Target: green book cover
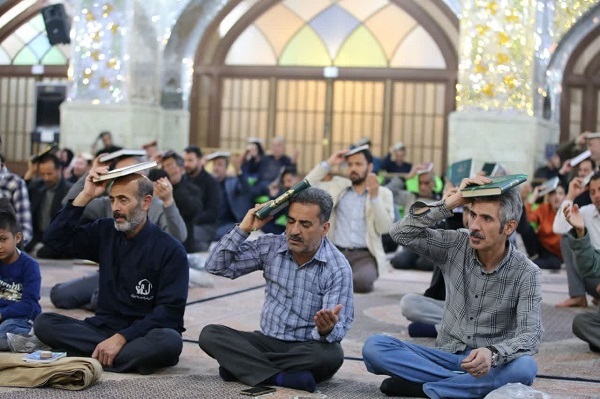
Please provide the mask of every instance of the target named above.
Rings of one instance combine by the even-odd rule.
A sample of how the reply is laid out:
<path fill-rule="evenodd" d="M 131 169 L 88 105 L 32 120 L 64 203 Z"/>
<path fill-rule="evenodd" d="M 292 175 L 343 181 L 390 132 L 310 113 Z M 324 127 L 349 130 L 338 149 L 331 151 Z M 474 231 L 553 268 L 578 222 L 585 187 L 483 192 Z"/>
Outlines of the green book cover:
<path fill-rule="evenodd" d="M 290 200 L 293 195 L 311 186 L 308 181 L 309 180 L 304 179 L 285 192 L 275 199 L 271 201 L 268 205 L 262 208 L 255 213 L 255 216 L 260 219 L 264 219 L 269 216 L 272 216 L 288 205 Z"/>
<path fill-rule="evenodd" d="M 448 180 L 452 183 L 453 186 L 458 187 L 464 178 L 468 178 L 472 175 L 473 169 L 472 163 L 472 159 L 467 159 L 451 164 L 447 173 Z"/>
<path fill-rule="evenodd" d="M 491 177 L 492 182 L 484 185 L 470 185 L 461 190 L 463 198 L 464 197 L 489 196 L 502 194 L 509 189 L 518 185 L 526 181 L 528 176 L 525 174 L 515 174 L 511 175 Z"/>

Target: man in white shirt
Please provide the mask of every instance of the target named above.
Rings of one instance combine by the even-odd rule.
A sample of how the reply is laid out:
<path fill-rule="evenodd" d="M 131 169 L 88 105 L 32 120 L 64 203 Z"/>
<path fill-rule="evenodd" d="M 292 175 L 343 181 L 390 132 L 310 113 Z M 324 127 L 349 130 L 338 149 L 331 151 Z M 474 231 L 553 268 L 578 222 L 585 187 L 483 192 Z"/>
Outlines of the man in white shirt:
<path fill-rule="evenodd" d="M 394 213 L 393 196 L 390 190 L 385 187 L 380 187 L 377 177 L 373 172 L 373 157 L 367 145 L 352 149 L 334 152 L 329 159 L 316 166 L 306 177 L 310 184 L 324 189 L 332 195 L 334 202 L 334 210 L 331 217 L 328 237 L 347 258 L 352 268 L 354 293 L 367 293 L 373 290 L 374 281 L 384 272 L 387 262 L 382 242 L 382 235 L 388 232 L 394 221 Z M 347 162 L 348 178 L 333 179 L 324 185 L 322 183 L 333 167 L 341 164 Z"/>
<path fill-rule="evenodd" d="M 600 283 L 600 278 L 584 278 L 580 273 L 576 264 L 575 258 L 566 241 L 562 239 L 561 244 L 562 251 L 567 273 L 569 294 L 570 298 L 556 305 L 558 307 L 587 307 L 587 302 L 586 293 L 591 294 L 595 299 L 600 299 L 600 293 L 596 290 Z M 592 204 L 586 205 L 580 208 L 586 229 L 588 230 L 592 245 L 595 249 L 600 249 L 600 172 L 596 172 L 591 179 L 589 185 L 589 191 Z M 583 192 L 582 182 L 582 178 L 576 177 L 570 183 L 567 195 L 557 212 L 553 227 L 553 231 L 557 234 L 567 234 L 572 227 L 566 219 L 564 213 L 564 208 L 572 205 L 575 198 Z"/>

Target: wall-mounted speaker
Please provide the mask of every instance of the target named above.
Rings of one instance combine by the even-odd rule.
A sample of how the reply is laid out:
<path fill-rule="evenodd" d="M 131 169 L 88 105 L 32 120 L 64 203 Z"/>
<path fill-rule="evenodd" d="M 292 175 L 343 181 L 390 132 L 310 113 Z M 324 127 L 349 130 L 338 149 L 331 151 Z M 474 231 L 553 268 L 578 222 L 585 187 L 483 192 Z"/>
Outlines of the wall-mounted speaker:
<path fill-rule="evenodd" d="M 41 9 L 41 13 L 44 21 L 49 43 L 52 45 L 63 43 L 67 44 L 70 43 L 70 38 L 69 34 L 70 26 L 70 22 L 63 4 L 56 4 L 50 5 Z"/>

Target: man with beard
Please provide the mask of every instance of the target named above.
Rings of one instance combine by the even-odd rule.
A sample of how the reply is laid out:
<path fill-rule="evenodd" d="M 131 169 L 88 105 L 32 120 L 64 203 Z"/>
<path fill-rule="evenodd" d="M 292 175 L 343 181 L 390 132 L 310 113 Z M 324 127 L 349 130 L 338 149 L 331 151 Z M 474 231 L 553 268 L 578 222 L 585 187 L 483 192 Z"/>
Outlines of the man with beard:
<path fill-rule="evenodd" d="M 183 219 L 184 219 L 187 231 L 187 237 L 184 243 L 184 247 L 188 253 L 201 252 L 206 250 L 207 248 L 198 245 L 196 224 L 204 210 L 203 195 L 197 185 L 194 184 L 185 173 L 184 166 L 184 159 L 178 154 L 172 150 L 168 150 L 163 154 L 162 167 L 162 171 L 166 173 L 169 181 L 173 187 L 173 197 Z M 153 175 L 157 176 L 158 172 Z"/>
<path fill-rule="evenodd" d="M 186 226 L 173 197 L 173 188 L 166 177 L 154 183 L 154 195 L 148 213 L 148 220 L 158 226 L 181 242 L 185 242 L 187 235 Z M 98 294 L 99 275 L 97 271 L 91 274 L 54 285 L 50 292 L 50 300 L 55 307 L 65 309 L 82 308 L 92 311 L 96 310 Z M 105 194 L 92 200 L 85 208 L 80 219 L 80 223 L 85 224 L 101 218 L 110 218 L 113 214 L 111 201 Z M 63 205 L 75 198 L 84 188 L 87 174 L 73 185 L 63 200 Z M 117 169 L 134 165 L 143 161 L 137 157 L 126 156 L 118 159 L 110 168 Z"/>
<path fill-rule="evenodd" d="M 201 150 L 198 146 L 193 145 L 185 148 L 183 156 L 185 171 L 191 182 L 197 186 L 200 190 L 202 207 L 194 220 L 194 231 L 193 236 L 195 243 L 195 250 L 199 252 L 208 251 L 210 244 L 216 237 L 217 224 L 216 224 L 220 209 L 221 187 L 215 178 L 204 169 L 204 161 Z"/>
<path fill-rule="evenodd" d="M 389 189 L 380 186 L 377 177 L 373 172 L 373 156 L 366 145 L 349 150 L 343 150 L 333 153 L 328 160 L 316 166 L 306 177 L 312 186 L 318 186 L 334 166 L 347 162 L 349 178 L 340 178 L 329 181 L 326 186 L 334 201 L 334 209 L 331 219 L 331 227 L 329 231 L 329 238 L 347 258 L 352 268 L 354 293 L 367 293 L 373 290 L 374 281 L 384 272 L 387 262 L 382 242 L 382 235 L 388 232 L 394 221 L 394 212 L 393 195 Z"/>
<path fill-rule="evenodd" d="M 49 153 L 42 156 L 36 161 L 31 163 L 25 175 L 25 180 L 28 184 L 28 189 L 31 208 L 33 227 L 33 238 L 25 248 L 25 250 L 43 258 L 58 258 L 62 255 L 56 252 L 50 247 L 43 245 L 42 240 L 45 232 L 53 218 L 61 208 L 61 200 L 67 193 L 72 184 L 62 179 L 62 167 L 59 159 L 53 154 Z M 37 174 L 37 178 L 33 177 Z"/>
<path fill-rule="evenodd" d="M 340 343 L 351 326 L 354 311 L 353 302 L 351 269 L 346 259 L 326 237 L 333 204 L 331 196 L 321 189 L 310 187 L 293 196 L 290 202 L 285 235 L 264 234 L 255 240 L 248 240 L 250 233 L 259 229 L 273 217 L 259 219 L 254 214 L 266 204 L 258 205 L 247 212 L 243 220 L 217 243 L 206 263 L 206 271 L 232 279 L 259 270 L 266 279 L 265 298 L 261 315 L 261 331 L 246 332 L 219 325 L 207 325 L 199 336 L 199 346 L 219 363 L 219 374 L 226 381 L 239 381 L 252 386 L 263 383 L 314 392 L 317 383 L 331 378 L 343 363 L 343 351 Z"/>
<path fill-rule="evenodd" d="M 441 270 L 448 288 L 442 321 L 435 348 L 427 347 L 380 334 L 368 338 L 363 347 L 363 358 L 368 371 L 375 374 L 391 376 L 381 384 L 381 391 L 390 396 L 442 398 L 466 398 L 483 397 L 495 389 L 508 383 L 532 384 L 537 372 L 537 365 L 532 356 L 537 352 L 543 332 L 541 321 L 541 271 L 526 255 L 517 250 L 507 238 L 515 231 L 523 206 L 518 189 L 513 188 L 498 196 L 473 197 L 469 215 L 469 231 L 435 229 L 431 227 L 441 220 L 451 217 L 454 209 L 470 202 L 471 198 L 463 198 L 461 190 L 470 185 L 481 185 L 492 181 L 486 177 L 479 176 L 462 180 L 457 192 L 433 204 L 415 203 L 405 217 L 389 231 L 395 241 L 432 260 Z"/>
<path fill-rule="evenodd" d="M 152 201 L 153 185 L 147 177 L 136 173 L 117 178 L 111 184 L 109 192 L 114 219 L 104 218 L 82 226 L 79 220 L 86 205 L 105 191 L 108 181 L 93 182 L 94 178 L 109 171 L 107 167 L 100 167 L 92 170 L 86 179 L 83 191 L 63 208 L 51 224 L 45 236 L 47 242 L 62 252 L 76 258 L 89 259 L 100 263 L 99 290 L 96 314 L 82 321 L 56 313 L 42 313 L 34 322 L 35 335 L 43 342 L 53 348 L 67 351 L 71 355 L 90 356 L 97 359 L 108 371 L 150 374 L 157 368 L 172 366 L 177 363 L 182 349 L 183 318 L 188 290 L 188 266 L 186 253 L 181 243 L 148 220 L 148 210 Z"/>

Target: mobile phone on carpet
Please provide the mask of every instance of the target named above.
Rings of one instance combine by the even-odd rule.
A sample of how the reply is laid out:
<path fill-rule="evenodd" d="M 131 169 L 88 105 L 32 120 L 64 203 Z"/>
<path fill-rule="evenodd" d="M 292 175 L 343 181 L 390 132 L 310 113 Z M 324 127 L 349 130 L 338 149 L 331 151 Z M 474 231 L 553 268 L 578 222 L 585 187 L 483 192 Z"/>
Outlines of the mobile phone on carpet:
<path fill-rule="evenodd" d="M 275 392 L 277 388 L 274 388 L 266 386 L 256 386 L 251 388 L 242 390 L 240 393 L 243 395 L 250 396 L 259 396 Z"/>

